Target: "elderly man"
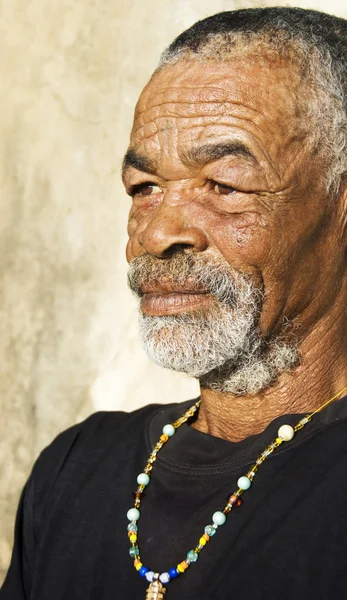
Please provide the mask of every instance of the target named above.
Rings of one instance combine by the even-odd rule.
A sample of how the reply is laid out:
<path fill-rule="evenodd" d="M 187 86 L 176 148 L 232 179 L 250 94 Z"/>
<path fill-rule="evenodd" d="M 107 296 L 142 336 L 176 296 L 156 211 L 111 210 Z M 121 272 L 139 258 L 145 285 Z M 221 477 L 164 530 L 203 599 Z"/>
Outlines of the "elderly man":
<path fill-rule="evenodd" d="M 185 372 L 201 381 L 201 398 L 184 403 L 164 406 L 152 405 L 130 414 L 99 413 L 60 435 L 40 456 L 24 491 L 18 514 L 14 555 L 0 600 L 50 600 L 179 599 L 333 599 L 343 597 L 347 583 L 347 483 L 347 397 L 343 399 L 347 384 L 346 314 L 347 135 L 347 22 L 309 10 L 273 8 L 221 13 L 197 23 L 172 42 L 139 100 L 123 173 L 126 190 L 132 198 L 127 251 L 130 287 L 140 300 L 140 331 L 147 353 L 162 366 Z"/>

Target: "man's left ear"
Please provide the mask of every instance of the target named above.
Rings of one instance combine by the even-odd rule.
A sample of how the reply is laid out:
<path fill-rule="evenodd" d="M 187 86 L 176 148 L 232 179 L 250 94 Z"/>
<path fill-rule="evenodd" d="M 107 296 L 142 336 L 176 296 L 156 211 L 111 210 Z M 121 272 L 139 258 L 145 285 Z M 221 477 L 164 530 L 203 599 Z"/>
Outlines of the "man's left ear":
<path fill-rule="evenodd" d="M 347 174 L 341 183 L 340 190 L 336 199 L 337 205 L 337 213 L 338 219 L 339 229 L 341 233 L 341 237 L 344 241 L 347 247 Z M 339 232 L 336 233 L 339 235 Z"/>

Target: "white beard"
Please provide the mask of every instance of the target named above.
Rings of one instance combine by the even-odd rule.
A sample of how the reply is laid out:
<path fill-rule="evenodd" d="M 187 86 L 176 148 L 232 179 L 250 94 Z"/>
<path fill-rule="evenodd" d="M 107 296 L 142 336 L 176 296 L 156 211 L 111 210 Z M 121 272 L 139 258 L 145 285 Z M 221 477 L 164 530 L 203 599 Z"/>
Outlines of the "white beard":
<path fill-rule="evenodd" d="M 178 254 L 171 259 L 159 260 L 147 255 L 134 260 L 130 265 L 129 276 L 129 283 L 135 294 L 140 285 L 164 278 L 182 285 L 188 279 L 195 282 L 197 287 L 202 285 L 214 298 L 210 307 L 174 316 L 148 316 L 140 313 L 140 333 L 145 352 L 160 366 L 182 372 L 199 379 L 202 386 L 239 395 L 257 393 L 272 383 L 282 372 L 291 369 L 298 361 L 298 352 L 296 347 L 285 342 L 279 337 L 266 343 L 259 333 L 257 328 L 264 293 L 255 286 L 248 277 L 236 271 L 227 264 L 210 264 L 190 255 Z"/>

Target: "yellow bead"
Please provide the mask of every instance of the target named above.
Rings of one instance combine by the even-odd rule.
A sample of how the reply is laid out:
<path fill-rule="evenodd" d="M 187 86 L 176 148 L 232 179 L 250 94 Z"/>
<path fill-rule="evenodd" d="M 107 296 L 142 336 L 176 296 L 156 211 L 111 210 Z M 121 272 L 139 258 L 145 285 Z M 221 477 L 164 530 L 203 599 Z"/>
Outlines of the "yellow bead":
<path fill-rule="evenodd" d="M 177 566 L 177 570 L 181 573 L 183 573 L 188 567 L 187 563 L 184 561 Z"/>
<path fill-rule="evenodd" d="M 137 536 L 136 534 L 132 534 L 131 536 L 130 534 L 130 541 L 135 541 L 137 540 Z"/>
<path fill-rule="evenodd" d="M 205 538 L 203 537 L 201 537 L 199 541 L 199 544 L 203 546 L 205 546 L 207 542 Z"/>
<path fill-rule="evenodd" d="M 140 570 L 140 569 L 143 565 L 143 563 L 139 561 L 139 563 L 138 561 L 136 565 L 135 563 L 135 566 L 136 570 Z"/>

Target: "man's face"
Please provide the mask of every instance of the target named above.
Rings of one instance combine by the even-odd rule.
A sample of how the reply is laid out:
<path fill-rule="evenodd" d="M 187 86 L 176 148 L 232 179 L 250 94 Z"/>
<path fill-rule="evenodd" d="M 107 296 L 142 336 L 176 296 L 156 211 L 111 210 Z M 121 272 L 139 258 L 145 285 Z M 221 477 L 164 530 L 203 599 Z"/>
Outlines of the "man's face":
<path fill-rule="evenodd" d="M 179 281 L 180 256 L 187 255 L 201 267 L 219 265 L 224 274 L 229 273 L 234 295 L 249 284 L 253 290 L 253 306 L 247 336 L 256 327 L 259 338 L 270 340 L 282 332 L 284 322 L 298 321 L 303 336 L 333 301 L 332 283 L 342 277 L 343 266 L 339 251 L 340 236 L 336 234 L 336 212 L 327 198 L 323 180 L 324 171 L 321 159 L 310 150 L 305 122 L 298 113 L 299 81 L 295 71 L 285 65 L 261 64 L 247 58 L 227 63 L 180 62 L 157 73 L 144 90 L 137 105 L 131 138 L 129 160 L 124 175 L 125 186 L 133 201 L 129 219 L 127 257 L 132 266 L 147 261 L 134 286 L 140 291 L 142 312 L 148 320 L 157 318 L 162 325 L 150 330 L 158 344 L 160 336 L 169 336 L 169 329 L 164 327 L 165 320 L 205 317 L 204 326 L 209 327 L 206 315 L 215 310 L 218 297 L 197 270 L 189 282 L 187 262 L 181 262 L 185 276 Z M 247 308 L 246 296 L 237 298 L 239 314 L 245 316 Z M 245 351 L 235 350 L 234 362 Z M 230 302 L 229 314 L 237 311 Z"/>

